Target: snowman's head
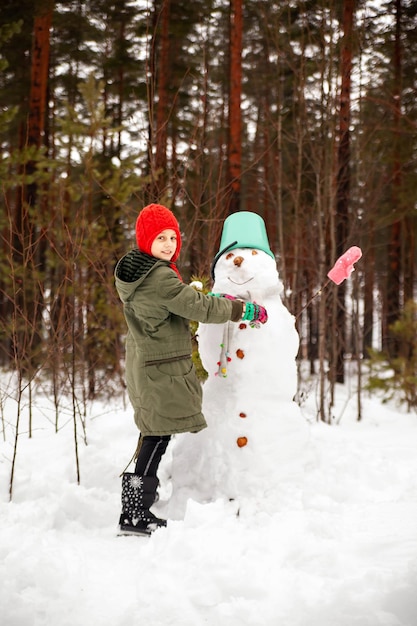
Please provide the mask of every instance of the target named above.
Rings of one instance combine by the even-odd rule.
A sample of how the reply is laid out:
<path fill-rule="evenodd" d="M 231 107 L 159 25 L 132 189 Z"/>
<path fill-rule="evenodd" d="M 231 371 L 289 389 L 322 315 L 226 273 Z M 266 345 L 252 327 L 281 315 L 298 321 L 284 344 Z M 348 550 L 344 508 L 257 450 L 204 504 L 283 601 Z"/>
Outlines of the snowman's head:
<path fill-rule="evenodd" d="M 268 254 L 262 250 L 254 248 L 234 248 L 233 250 L 227 251 L 219 257 L 216 264 L 215 279 L 213 290 L 219 293 L 227 293 L 249 301 L 260 297 L 264 294 L 280 294 L 284 288 L 279 278 L 275 260 Z"/>

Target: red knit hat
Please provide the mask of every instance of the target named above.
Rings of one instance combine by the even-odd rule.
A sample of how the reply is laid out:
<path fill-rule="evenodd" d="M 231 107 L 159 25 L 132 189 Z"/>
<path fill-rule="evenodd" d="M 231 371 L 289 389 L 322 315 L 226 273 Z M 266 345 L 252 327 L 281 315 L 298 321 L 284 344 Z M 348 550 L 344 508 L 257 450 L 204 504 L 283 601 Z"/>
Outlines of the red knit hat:
<path fill-rule="evenodd" d="M 171 260 L 172 262 L 176 261 L 179 255 L 181 247 L 181 236 L 178 222 L 173 213 L 167 208 L 158 204 L 150 204 L 142 209 L 136 221 L 136 239 L 139 250 L 147 254 L 151 255 L 151 248 L 155 239 L 163 230 L 170 229 L 175 231 L 177 238 L 177 245 L 176 250 Z"/>

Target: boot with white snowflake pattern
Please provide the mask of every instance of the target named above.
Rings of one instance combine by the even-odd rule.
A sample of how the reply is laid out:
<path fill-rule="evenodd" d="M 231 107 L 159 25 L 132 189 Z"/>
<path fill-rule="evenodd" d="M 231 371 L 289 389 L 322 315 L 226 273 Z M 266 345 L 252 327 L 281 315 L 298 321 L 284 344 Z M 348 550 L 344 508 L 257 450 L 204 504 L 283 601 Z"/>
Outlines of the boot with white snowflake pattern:
<path fill-rule="evenodd" d="M 134 473 L 124 473 L 122 479 L 122 512 L 119 523 L 120 535 L 127 535 L 150 536 L 153 531 L 160 527 L 166 526 L 167 522 L 157 517 L 149 510 L 155 500 L 156 491 L 159 483 L 158 479 L 155 477 L 142 476 Z"/>

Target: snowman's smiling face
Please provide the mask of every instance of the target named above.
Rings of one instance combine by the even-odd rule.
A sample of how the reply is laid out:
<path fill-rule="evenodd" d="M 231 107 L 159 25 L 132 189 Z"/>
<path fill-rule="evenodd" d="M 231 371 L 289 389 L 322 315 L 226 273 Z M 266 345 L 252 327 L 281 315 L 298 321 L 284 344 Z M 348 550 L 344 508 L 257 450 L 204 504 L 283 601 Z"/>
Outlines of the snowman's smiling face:
<path fill-rule="evenodd" d="M 272 257 L 261 250 L 249 248 L 238 248 L 230 251 L 226 251 L 218 260 L 215 267 L 215 288 L 216 292 L 228 293 L 232 295 L 244 298 L 253 293 L 278 284 L 279 282 L 275 261 Z"/>
<path fill-rule="evenodd" d="M 245 263 L 245 258 L 241 254 L 237 255 L 233 252 L 229 252 L 225 254 L 225 260 L 230 262 L 229 265 L 229 275 L 227 277 L 230 282 L 237 285 L 242 285 L 248 283 L 254 279 L 253 271 L 255 270 L 255 266 L 251 268 L 251 264 L 248 262 Z M 258 251 L 252 248 L 251 252 L 252 256 L 258 255 Z"/>

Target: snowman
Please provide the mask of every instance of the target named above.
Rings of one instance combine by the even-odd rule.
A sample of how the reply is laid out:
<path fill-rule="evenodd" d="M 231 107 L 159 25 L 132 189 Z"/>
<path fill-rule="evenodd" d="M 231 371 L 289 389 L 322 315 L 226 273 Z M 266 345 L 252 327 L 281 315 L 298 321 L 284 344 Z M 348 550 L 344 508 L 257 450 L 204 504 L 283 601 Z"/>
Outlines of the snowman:
<path fill-rule="evenodd" d="M 245 301 L 255 302 L 265 307 L 268 313 L 268 322 L 262 325 L 244 321 L 236 323 L 198 325 L 198 339 L 200 356 L 208 377 L 203 387 L 203 411 L 209 427 L 197 435 L 187 434 L 176 440 L 172 452 L 172 481 L 171 516 L 183 515 L 188 499 L 205 502 L 221 499 L 236 503 L 240 515 L 245 508 L 251 510 L 254 505 L 265 510 L 276 507 L 275 489 L 283 474 L 299 466 L 307 438 L 307 426 L 294 399 L 297 387 L 296 355 L 298 351 L 299 341 L 293 317 L 282 303 L 283 286 L 278 273 L 274 255 L 270 249 L 264 221 L 258 214 L 243 211 L 230 215 L 224 223 L 219 252 L 212 263 L 213 293 L 230 295 Z"/>

